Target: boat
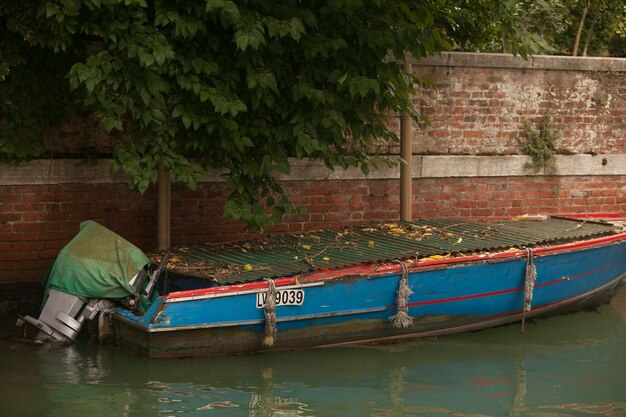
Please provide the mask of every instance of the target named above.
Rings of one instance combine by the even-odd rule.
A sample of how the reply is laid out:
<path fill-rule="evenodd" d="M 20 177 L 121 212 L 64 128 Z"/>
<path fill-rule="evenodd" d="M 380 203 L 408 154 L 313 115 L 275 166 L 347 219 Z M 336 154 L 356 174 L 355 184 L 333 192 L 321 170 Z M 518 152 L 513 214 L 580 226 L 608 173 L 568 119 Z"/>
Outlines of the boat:
<path fill-rule="evenodd" d="M 517 218 L 476 221 L 461 219 L 431 219 L 284 235 L 273 235 L 250 241 L 216 245 L 179 246 L 166 254 L 154 254 L 150 260 L 138 249 L 96 222 L 84 222 L 78 235 L 62 250 L 46 280 L 48 297 L 39 319 L 24 317 L 20 320 L 34 325 L 40 330 L 38 337 L 74 341 L 84 322 L 89 322 L 101 339 L 107 334 L 119 344 L 149 357 L 174 357 L 291 350 L 310 347 L 380 343 L 478 330 L 518 322 L 522 330 L 529 319 L 597 307 L 610 301 L 626 279 L 626 230 L 610 223 L 585 219 L 539 216 L 521 216 Z M 107 273 L 115 278 L 107 282 Z"/>

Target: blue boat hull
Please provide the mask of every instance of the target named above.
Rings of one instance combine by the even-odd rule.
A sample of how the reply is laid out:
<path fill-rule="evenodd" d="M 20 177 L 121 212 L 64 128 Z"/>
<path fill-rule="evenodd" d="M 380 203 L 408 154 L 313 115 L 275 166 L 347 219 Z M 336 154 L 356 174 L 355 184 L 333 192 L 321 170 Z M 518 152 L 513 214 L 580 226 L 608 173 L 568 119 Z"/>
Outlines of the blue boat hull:
<path fill-rule="evenodd" d="M 389 341 L 407 338 L 425 337 L 476 330 L 519 321 L 522 317 L 527 259 L 522 253 L 477 257 L 467 261 L 461 259 L 412 265 L 408 271 L 408 284 L 413 293 L 408 299 L 408 313 L 413 319 L 413 325 L 406 328 L 395 328 L 389 318 L 397 313 L 396 294 L 403 273 L 400 267 L 379 268 L 370 266 L 332 271 L 278 287 L 278 289 L 295 288 L 304 290 L 304 302 L 300 305 L 279 305 L 276 309 L 276 340 L 272 348 L 262 345 L 265 334 L 265 311 L 257 306 L 257 294 L 267 292 L 265 283 L 170 294 L 157 300 L 142 317 L 121 309 L 114 314 L 115 336 L 121 344 L 151 357 L 160 357 L 239 353 L 272 350 L 286 350 L 306 347 Z M 534 259 L 537 277 L 533 292 L 532 309 L 525 315 L 529 318 L 589 308 L 608 302 L 619 289 L 626 275 L 626 238 L 538 252 Z"/>

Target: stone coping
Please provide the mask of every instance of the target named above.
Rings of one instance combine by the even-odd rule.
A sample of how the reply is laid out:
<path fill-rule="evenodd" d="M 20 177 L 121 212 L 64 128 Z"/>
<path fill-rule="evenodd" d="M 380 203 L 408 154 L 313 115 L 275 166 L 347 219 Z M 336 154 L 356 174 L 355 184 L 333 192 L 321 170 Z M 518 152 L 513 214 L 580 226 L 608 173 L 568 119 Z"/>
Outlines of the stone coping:
<path fill-rule="evenodd" d="M 626 58 L 602 57 L 583 57 L 539 55 L 531 56 L 527 59 L 509 54 L 458 52 L 445 52 L 440 54 L 420 59 L 421 60 L 410 59 L 409 63 L 418 66 L 466 67 L 487 68 L 535 69 L 542 70 L 598 71 L 626 72 Z"/>
<path fill-rule="evenodd" d="M 413 155 L 413 178 L 495 177 L 548 175 L 563 176 L 585 176 L 626 175 L 626 153 L 621 154 L 599 154 L 557 155 L 557 172 L 534 172 L 524 167 L 529 157 L 522 155 L 498 156 L 421 155 Z M 111 174 L 109 169 L 111 160 L 99 160 L 87 163 L 79 160 L 63 159 L 54 160 L 34 160 L 17 165 L 0 164 L 0 186 L 5 185 L 17 186 L 25 185 L 76 183 L 123 183 L 127 181 L 123 174 Z M 377 179 L 390 179 L 399 178 L 399 164 L 390 167 L 380 163 L 379 169 L 372 169 L 367 177 L 357 168 L 329 170 L 320 161 L 291 159 L 291 175 L 278 174 L 276 178 L 286 181 Z M 223 182 L 221 175 L 225 170 L 210 170 L 200 182 Z M 396 163 L 400 159 L 395 157 Z"/>

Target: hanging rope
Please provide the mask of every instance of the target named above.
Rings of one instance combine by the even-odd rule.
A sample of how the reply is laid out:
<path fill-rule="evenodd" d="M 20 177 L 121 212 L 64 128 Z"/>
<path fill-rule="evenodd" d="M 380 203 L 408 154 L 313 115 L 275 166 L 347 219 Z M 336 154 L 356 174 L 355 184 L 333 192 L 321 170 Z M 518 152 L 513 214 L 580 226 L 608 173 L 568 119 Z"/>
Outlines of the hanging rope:
<path fill-rule="evenodd" d="M 534 256 L 532 251 L 530 248 L 526 248 L 527 253 L 526 260 L 526 265 L 524 285 L 524 304 L 523 308 L 522 317 L 521 331 L 523 334 L 525 327 L 525 323 L 526 313 L 531 310 L 531 305 L 533 296 L 533 292 L 537 274 L 536 272 L 536 268 L 534 264 Z"/>
<path fill-rule="evenodd" d="M 274 280 L 268 278 L 268 289 L 266 293 L 266 297 L 264 309 L 265 321 L 265 336 L 262 344 L 267 347 L 273 347 L 274 345 L 277 330 L 276 327 L 276 289 Z"/>
<path fill-rule="evenodd" d="M 397 313 L 389 318 L 395 328 L 406 328 L 413 325 L 413 319 L 408 314 L 408 306 L 407 306 L 409 297 L 413 292 L 408 285 L 408 270 L 406 264 L 401 261 L 396 261 L 402 266 L 402 275 L 398 286 L 396 299 L 397 309 Z"/>

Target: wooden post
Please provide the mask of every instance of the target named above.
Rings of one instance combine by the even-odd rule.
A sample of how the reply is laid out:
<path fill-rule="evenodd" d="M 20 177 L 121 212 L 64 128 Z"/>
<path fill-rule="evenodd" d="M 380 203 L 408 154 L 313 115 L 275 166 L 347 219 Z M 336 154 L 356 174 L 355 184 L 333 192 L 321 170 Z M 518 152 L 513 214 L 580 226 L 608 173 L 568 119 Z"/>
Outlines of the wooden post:
<path fill-rule="evenodd" d="M 158 243 L 157 249 L 160 251 L 164 251 L 170 249 L 170 245 L 171 205 L 171 178 L 169 172 L 165 170 L 163 164 L 159 162 L 158 169 L 157 191 L 158 193 Z"/>
<path fill-rule="evenodd" d="M 403 159 L 400 169 L 400 217 L 402 221 L 411 221 L 412 219 L 412 158 L 412 125 L 410 116 L 403 114 L 401 115 L 400 132 L 401 158 Z M 404 68 L 407 73 L 412 73 L 412 65 L 405 63 Z"/>

